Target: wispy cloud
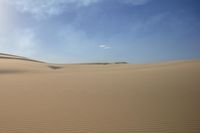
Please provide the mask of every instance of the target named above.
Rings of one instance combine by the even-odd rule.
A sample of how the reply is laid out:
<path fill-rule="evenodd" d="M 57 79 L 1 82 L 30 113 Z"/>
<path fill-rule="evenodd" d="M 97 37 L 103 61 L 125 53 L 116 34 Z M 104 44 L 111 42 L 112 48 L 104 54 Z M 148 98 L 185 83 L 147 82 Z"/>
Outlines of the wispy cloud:
<path fill-rule="evenodd" d="M 20 12 L 25 13 L 31 13 L 29 14 L 34 15 L 35 18 L 40 19 L 46 18 L 50 16 L 59 15 L 66 11 L 82 7 L 86 7 L 91 5 L 95 3 L 102 2 L 102 1 L 105 2 L 112 1 L 110 0 L 13 0 L 4 0 L 2 1 L 6 1 L 12 5 Z M 132 4 L 133 6 L 142 5 L 143 5 L 151 1 L 152 0 L 118 0 L 119 2 L 127 4 Z"/>
<path fill-rule="evenodd" d="M 106 49 L 110 49 L 111 47 L 107 45 L 99 45 L 99 48 Z"/>
<path fill-rule="evenodd" d="M 14 0 L 16 1 L 10 0 L 5 0 L 14 6 L 17 10 L 23 13 L 29 13 L 35 16 L 35 17 L 40 19 L 43 18 L 54 15 L 58 15 L 62 13 L 70 7 L 68 6 L 73 6 L 73 8 L 83 7 L 84 6 L 88 6 L 99 1 L 100 0 Z"/>
<path fill-rule="evenodd" d="M 131 4 L 135 6 L 142 5 L 144 5 L 150 2 L 152 0 L 119 0 L 122 2 L 127 4 Z"/>

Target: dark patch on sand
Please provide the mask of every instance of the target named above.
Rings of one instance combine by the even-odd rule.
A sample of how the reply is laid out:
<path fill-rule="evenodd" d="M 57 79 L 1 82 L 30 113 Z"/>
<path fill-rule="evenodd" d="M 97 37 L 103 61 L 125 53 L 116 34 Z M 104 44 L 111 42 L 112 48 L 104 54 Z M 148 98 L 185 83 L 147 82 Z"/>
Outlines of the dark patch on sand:
<path fill-rule="evenodd" d="M 54 70 L 62 69 L 64 67 L 59 66 L 55 66 L 52 65 L 48 66 L 48 67 Z"/>
<path fill-rule="evenodd" d="M 28 71 L 22 70 L 15 70 L 5 69 L 1 69 L 0 71 L 0 75 L 3 74 L 13 74 L 22 73 L 26 73 Z"/>

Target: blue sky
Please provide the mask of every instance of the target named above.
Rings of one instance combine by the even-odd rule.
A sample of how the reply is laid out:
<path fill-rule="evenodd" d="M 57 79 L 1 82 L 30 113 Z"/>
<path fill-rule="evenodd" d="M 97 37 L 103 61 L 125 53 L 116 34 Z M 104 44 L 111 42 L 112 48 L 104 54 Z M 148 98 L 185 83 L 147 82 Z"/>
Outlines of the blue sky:
<path fill-rule="evenodd" d="M 20 55 L 49 62 L 62 63 L 92 62 L 115 61 L 126 61 L 132 63 L 146 63 L 171 60 L 196 59 L 200 58 L 200 0 L 0 0 L 0 52 Z"/>

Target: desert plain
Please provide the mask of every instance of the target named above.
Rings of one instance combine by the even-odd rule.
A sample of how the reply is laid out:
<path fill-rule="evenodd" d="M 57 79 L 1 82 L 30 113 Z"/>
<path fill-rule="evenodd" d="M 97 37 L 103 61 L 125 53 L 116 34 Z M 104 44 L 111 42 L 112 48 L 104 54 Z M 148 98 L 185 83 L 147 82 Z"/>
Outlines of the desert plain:
<path fill-rule="evenodd" d="M 200 133 L 200 60 L 194 60 L 173 61 L 150 64 L 117 64 L 113 63 L 109 64 L 100 63 L 86 64 L 51 64 L 40 62 L 22 57 L 4 54 L 0 54 L 0 133 Z"/>

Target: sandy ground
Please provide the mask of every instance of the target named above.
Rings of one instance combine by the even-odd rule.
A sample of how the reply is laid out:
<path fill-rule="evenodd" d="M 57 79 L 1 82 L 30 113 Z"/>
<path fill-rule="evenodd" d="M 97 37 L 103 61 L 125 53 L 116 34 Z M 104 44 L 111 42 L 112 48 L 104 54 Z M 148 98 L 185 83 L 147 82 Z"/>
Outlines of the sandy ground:
<path fill-rule="evenodd" d="M 108 65 L 91 65 L 87 64 L 83 65 L 53 65 L 42 63 L 23 60 L 4 58 L 0 58 L 0 133 L 135 133 L 200 133 L 200 61 L 184 61 L 152 64 L 140 65 L 122 64 L 116 65 L 112 64 Z"/>

